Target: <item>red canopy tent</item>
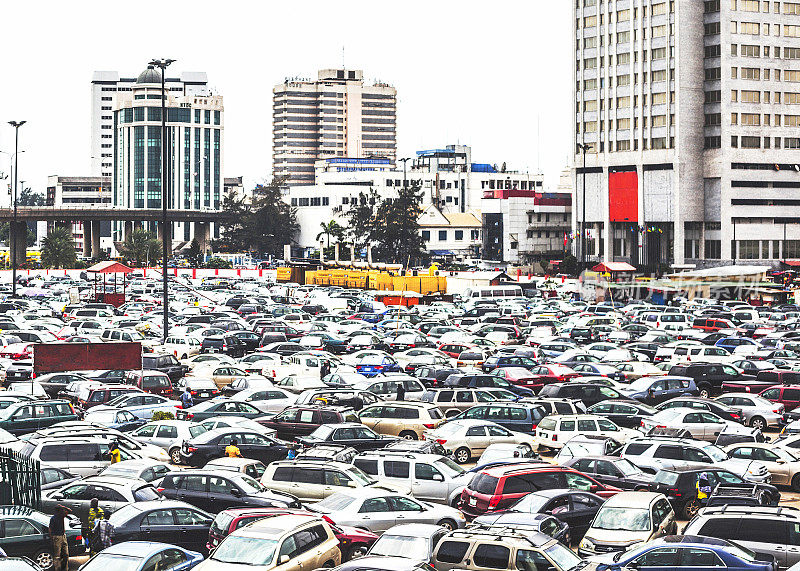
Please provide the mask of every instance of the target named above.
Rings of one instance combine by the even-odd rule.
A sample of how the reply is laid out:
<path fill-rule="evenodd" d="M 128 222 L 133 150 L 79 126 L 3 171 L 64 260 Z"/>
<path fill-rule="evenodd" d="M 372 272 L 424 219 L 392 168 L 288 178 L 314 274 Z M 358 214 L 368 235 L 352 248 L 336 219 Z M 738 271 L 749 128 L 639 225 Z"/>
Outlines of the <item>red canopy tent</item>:
<path fill-rule="evenodd" d="M 593 271 L 600 272 L 607 272 L 611 273 L 618 272 L 634 272 L 638 270 L 635 267 L 625 262 L 603 262 L 591 268 Z"/>
<path fill-rule="evenodd" d="M 118 262 L 112 261 L 104 261 L 96 264 L 87 269 L 87 272 L 95 274 L 94 285 L 94 292 L 93 296 L 95 302 L 107 303 L 117 307 L 125 303 L 126 293 L 126 280 L 125 275 L 133 271 L 133 269 Z M 115 275 L 113 290 L 114 291 L 110 293 L 106 291 L 108 273 Z M 118 293 L 117 289 L 118 285 L 117 274 L 122 274 L 122 294 Z M 98 291 L 99 274 L 103 274 L 102 290 Z"/>

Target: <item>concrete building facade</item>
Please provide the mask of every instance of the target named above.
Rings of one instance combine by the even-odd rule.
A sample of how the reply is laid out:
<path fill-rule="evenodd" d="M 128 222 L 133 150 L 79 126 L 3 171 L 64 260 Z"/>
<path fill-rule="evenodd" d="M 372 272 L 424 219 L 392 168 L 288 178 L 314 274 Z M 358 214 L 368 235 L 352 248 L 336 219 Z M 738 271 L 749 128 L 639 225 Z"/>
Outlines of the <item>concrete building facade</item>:
<path fill-rule="evenodd" d="M 224 111 L 222 95 L 175 95 L 168 93 L 167 108 L 168 181 L 168 208 L 175 210 L 220 211 L 223 197 L 224 131 Z M 162 194 L 161 181 L 162 143 L 160 70 L 148 68 L 137 79 L 130 92 L 118 94 L 114 115 L 114 163 L 112 182 L 112 202 L 114 206 L 139 209 L 160 208 Z M 205 248 L 212 234 L 218 236 L 218 226 L 206 223 L 174 222 L 169 234 L 175 250 L 183 248 L 195 237 Z M 114 239 L 121 242 L 133 228 L 130 224 L 114 223 Z M 161 233 L 162 229 L 150 222 L 151 230 Z"/>
<path fill-rule="evenodd" d="M 67 209 L 71 207 L 83 209 L 94 206 L 112 206 L 111 177 L 66 177 L 55 175 L 48 176 L 46 199 L 46 205 L 54 207 Z M 111 234 L 111 221 L 92 221 L 78 220 L 70 222 L 70 227 L 74 238 L 76 251 L 79 256 L 92 257 L 98 257 L 101 249 L 110 254 L 114 247 Z M 52 227 L 53 223 L 49 223 L 48 227 Z"/>
<path fill-rule="evenodd" d="M 91 83 L 91 129 L 90 146 L 91 168 L 90 172 L 92 176 L 112 176 L 113 157 L 114 111 L 118 94 L 130 92 L 136 81 L 137 77 L 121 77 L 118 71 L 94 71 Z M 169 77 L 165 79 L 166 88 L 172 95 L 208 95 L 207 76 L 205 72 L 183 72 L 177 77 Z"/>
<path fill-rule="evenodd" d="M 708 266 L 746 260 L 800 257 L 800 229 L 796 207 L 800 205 L 800 108 L 792 107 L 800 104 L 800 3 L 762 0 L 713 0 L 684 2 L 672 0 L 577 0 L 574 5 L 575 101 L 574 231 L 583 229 L 588 260 L 620 260 L 653 268 L 663 262 Z M 575 240 L 576 255 L 583 255 L 582 240 Z"/>
<path fill-rule="evenodd" d="M 273 172 L 276 177 L 288 177 L 287 185 L 313 185 L 316 160 L 337 157 L 362 158 L 386 158 L 394 165 L 396 158 L 396 89 L 386 83 L 376 82 L 370 85 L 364 83 L 362 70 L 328 69 L 319 71 L 317 80 L 289 78 L 273 88 Z"/>

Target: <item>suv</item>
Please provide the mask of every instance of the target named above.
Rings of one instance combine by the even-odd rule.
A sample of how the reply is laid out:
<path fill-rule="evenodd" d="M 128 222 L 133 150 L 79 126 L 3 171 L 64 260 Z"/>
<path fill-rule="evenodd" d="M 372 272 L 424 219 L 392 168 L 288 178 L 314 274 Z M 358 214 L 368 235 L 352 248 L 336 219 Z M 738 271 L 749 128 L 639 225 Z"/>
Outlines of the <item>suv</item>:
<path fill-rule="evenodd" d="M 554 571 L 565 571 L 576 568 L 582 563 L 579 557 L 555 539 L 538 531 L 528 531 L 523 528 L 496 526 L 473 526 L 466 529 L 451 531 L 441 539 L 435 549 L 432 562 L 436 571 L 470 571 L 480 569 L 548 569 Z"/>
<path fill-rule="evenodd" d="M 495 466 L 478 471 L 462 493 L 460 509 L 468 516 L 474 517 L 490 511 L 506 509 L 528 493 L 542 489 L 569 488 L 589 491 L 605 498 L 612 496 L 622 490 L 615 487 L 605 485 L 571 468 L 535 462 Z"/>
<path fill-rule="evenodd" d="M 144 370 L 140 371 L 127 371 L 123 382 L 128 385 L 132 385 L 142 391 L 167 397 L 173 396 L 174 391 L 170 377 L 165 373 L 154 370 Z"/>
<path fill-rule="evenodd" d="M 405 487 L 381 484 L 352 465 L 335 462 L 323 462 L 312 460 L 295 460 L 270 462 L 260 482 L 271 489 L 288 493 L 299 498 L 304 501 L 318 501 L 345 489 L 372 486 L 393 492 L 406 493 L 410 491 L 408 486 Z"/>
<path fill-rule="evenodd" d="M 689 377 L 693 379 L 698 390 L 700 398 L 709 398 L 722 392 L 723 384 L 730 381 L 739 381 L 750 377 L 742 374 L 741 372 L 731 365 L 719 363 L 692 363 L 688 364 L 681 364 L 672 366 L 669 370 L 669 375 L 674 376 Z"/>
<path fill-rule="evenodd" d="M 404 488 L 410 488 L 415 498 L 442 503 L 455 507 L 460 499 L 462 490 L 473 476 L 449 458 L 434 454 L 422 454 L 387 451 L 364 452 L 353 459 L 353 465 L 382 482 L 389 482 Z"/>
<path fill-rule="evenodd" d="M 49 400 L 36 402 L 24 401 L 11 403 L 7 408 L 0 410 L 0 428 L 14 435 L 27 434 L 62 422 L 78 420 L 78 416 L 70 403 L 64 400 Z"/>
<path fill-rule="evenodd" d="M 451 418 L 451 420 L 468 419 L 489 420 L 510 430 L 534 434 L 539 423 L 548 413 L 543 407 L 525 402 L 495 402 L 490 404 L 476 405 Z"/>
<path fill-rule="evenodd" d="M 232 333 L 224 335 L 210 335 L 204 338 L 201 344 L 200 353 L 222 353 L 234 358 L 243 357 L 246 351 L 247 345 Z"/>
<path fill-rule="evenodd" d="M 660 469 L 672 469 L 687 462 L 701 463 L 712 467 L 728 470 L 749 482 L 758 483 L 769 483 L 772 478 L 766 467 L 762 462 L 727 458 L 727 453 L 713 444 L 696 441 L 691 439 L 664 437 L 644 437 L 629 442 L 620 450 L 620 456 L 626 458 L 646 472 L 656 473 Z"/>
<path fill-rule="evenodd" d="M 358 413 L 361 423 L 380 434 L 396 436 L 414 440 L 422 439 L 425 430 L 436 428 L 443 421 L 443 416 L 440 410 L 434 404 L 415 402 L 398 402 L 394 403 L 380 403 L 365 407 Z"/>
<path fill-rule="evenodd" d="M 5 531 L 0 540 L 0 548 L 10 558 L 25 557 L 33 561 L 37 566 L 22 565 L 14 566 L 13 560 L 6 560 L 9 567 L 20 570 L 26 569 L 47 570 L 52 568 L 53 560 L 53 546 L 49 536 L 49 524 L 50 516 L 26 506 L 0 506 L 0 525 Z M 68 550 L 71 556 L 78 556 L 85 553 L 86 547 L 82 539 L 81 521 L 73 515 L 69 515 L 65 520 L 65 534 L 68 545 Z"/>
<path fill-rule="evenodd" d="M 174 354 L 149 354 L 142 356 L 142 369 L 159 371 L 166 374 L 172 382 L 176 382 L 190 371 L 189 367 L 181 364 Z"/>
<path fill-rule="evenodd" d="M 108 455 L 110 440 L 103 438 L 59 435 L 25 442 L 19 452 L 22 456 L 38 461 L 50 467 L 60 468 L 74 475 L 83 477 L 97 475 L 111 463 Z M 141 457 L 120 446 L 120 460 L 128 460 Z"/>
<path fill-rule="evenodd" d="M 427 389 L 419 399 L 423 402 L 432 403 L 436 405 L 443 414 L 448 418 L 456 415 L 461 412 L 470 408 L 475 404 L 492 402 L 497 400 L 492 394 L 485 390 L 475 389 L 454 389 L 450 388 L 440 389 Z"/>
<path fill-rule="evenodd" d="M 520 384 L 516 384 L 504 378 L 491 374 L 458 373 L 448 376 L 441 385 L 447 387 L 470 388 L 503 388 L 521 397 L 533 397 L 534 391 Z"/>
<path fill-rule="evenodd" d="M 260 418 L 256 421 L 264 426 L 275 430 L 277 438 L 291 440 L 298 436 L 308 436 L 323 424 L 337 424 L 345 422 L 359 422 L 359 418 L 352 409 L 337 407 L 307 405 L 289 407 L 275 416 Z"/>
<path fill-rule="evenodd" d="M 547 415 L 564 414 L 578 414 L 587 413 L 587 408 L 580 399 L 536 396 L 522 399 L 519 402 L 534 404 L 543 408 Z"/>
<path fill-rule="evenodd" d="M 788 385 L 776 386 L 767 389 L 761 392 L 760 396 L 774 403 L 783 405 L 786 411 L 791 411 L 800 406 L 800 385 L 795 379 L 792 384 Z M 778 371 L 766 371 L 772 373 L 778 373 Z M 800 374 L 792 372 L 794 375 Z"/>
<path fill-rule="evenodd" d="M 300 508 L 300 503 L 297 498 L 287 493 L 269 490 L 260 485 L 258 481 L 245 474 L 226 470 L 204 469 L 167 473 L 164 477 L 158 489 L 164 497 L 187 502 L 204 511 L 215 513 L 234 507 L 254 506 L 259 507 Z"/>
<path fill-rule="evenodd" d="M 699 535 L 734 541 L 749 549 L 774 556 L 779 568 L 784 569 L 800 562 L 800 525 L 800 510 L 788 507 L 761 507 L 725 505 L 717 507 L 709 507 L 703 510 L 690 521 L 684 531 L 685 535 Z"/>
<path fill-rule="evenodd" d="M 139 388 L 125 385 L 94 385 L 87 383 L 78 389 L 75 405 L 81 410 L 86 411 L 94 406 L 103 405 L 116 398 L 126 394 L 143 392 Z"/>
<path fill-rule="evenodd" d="M 602 401 L 610 399 L 618 399 L 625 398 L 625 396 L 612 387 L 596 382 L 586 382 L 579 380 L 565 382 L 561 382 L 545 385 L 538 394 L 542 397 L 576 399 L 582 401 L 587 407 Z"/>

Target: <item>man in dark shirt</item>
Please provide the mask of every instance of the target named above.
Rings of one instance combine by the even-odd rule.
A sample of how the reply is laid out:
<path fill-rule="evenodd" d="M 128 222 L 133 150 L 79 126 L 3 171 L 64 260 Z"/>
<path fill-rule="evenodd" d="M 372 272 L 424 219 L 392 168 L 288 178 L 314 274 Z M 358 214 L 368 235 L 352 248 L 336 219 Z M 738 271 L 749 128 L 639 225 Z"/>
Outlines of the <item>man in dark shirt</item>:
<path fill-rule="evenodd" d="M 69 558 L 68 546 L 65 531 L 65 517 L 71 511 L 63 505 L 58 505 L 55 510 L 54 514 L 51 518 L 49 524 L 49 531 L 51 540 L 53 545 L 54 567 L 54 571 L 67 571 Z"/>

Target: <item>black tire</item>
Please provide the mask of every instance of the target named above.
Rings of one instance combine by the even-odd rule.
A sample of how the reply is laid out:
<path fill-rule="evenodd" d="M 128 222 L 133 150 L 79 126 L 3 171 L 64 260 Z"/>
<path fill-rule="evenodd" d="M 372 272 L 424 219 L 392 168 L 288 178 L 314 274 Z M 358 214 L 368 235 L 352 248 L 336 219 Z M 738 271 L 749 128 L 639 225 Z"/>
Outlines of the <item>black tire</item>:
<path fill-rule="evenodd" d="M 792 490 L 796 492 L 800 492 L 800 474 L 795 474 L 791 481 L 791 486 Z"/>
<path fill-rule="evenodd" d="M 697 395 L 701 398 L 711 398 L 711 387 L 707 385 L 702 385 L 698 387 L 699 391 L 699 395 Z"/>
<path fill-rule="evenodd" d="M 455 461 L 460 464 L 466 464 L 471 458 L 471 453 L 469 449 L 465 447 L 461 447 L 456 450 L 453 455 Z"/>
<path fill-rule="evenodd" d="M 335 567 L 335 565 L 334 561 L 330 560 L 327 560 L 322 566 L 322 568 L 330 569 Z"/>
<path fill-rule="evenodd" d="M 399 436 L 402 438 L 409 440 L 418 440 L 418 437 L 415 431 L 406 430 L 401 432 L 400 432 Z"/>
<path fill-rule="evenodd" d="M 695 497 L 684 504 L 681 510 L 685 519 L 690 520 L 696 515 L 701 506 L 700 500 Z"/>
<path fill-rule="evenodd" d="M 178 448 L 174 448 L 169 451 L 170 458 L 173 464 L 180 465 L 182 464 L 182 459 L 180 453 L 180 449 Z"/>
<path fill-rule="evenodd" d="M 454 531 L 452 530 L 458 529 L 457 523 L 453 520 L 449 518 L 444 519 L 439 521 L 437 525 L 444 527 L 450 531 Z"/>
<path fill-rule="evenodd" d="M 363 556 L 367 553 L 368 549 L 367 545 L 359 544 L 355 544 L 350 547 L 347 551 L 347 561 L 358 558 Z"/>
<path fill-rule="evenodd" d="M 759 430 L 763 432 L 766 427 L 766 422 L 761 416 L 755 416 L 751 418 L 749 425 L 751 428 Z"/>
<path fill-rule="evenodd" d="M 48 571 L 54 568 L 54 556 L 51 551 L 46 549 L 42 549 L 35 554 L 32 559 L 43 571 Z"/>

